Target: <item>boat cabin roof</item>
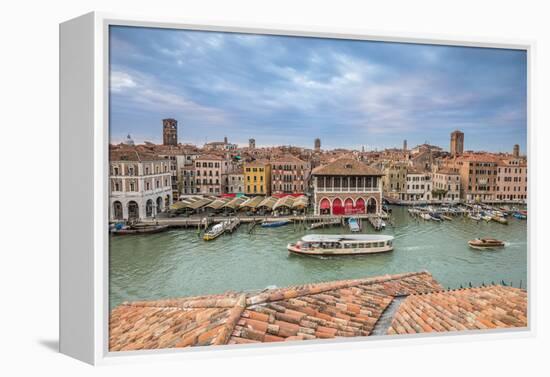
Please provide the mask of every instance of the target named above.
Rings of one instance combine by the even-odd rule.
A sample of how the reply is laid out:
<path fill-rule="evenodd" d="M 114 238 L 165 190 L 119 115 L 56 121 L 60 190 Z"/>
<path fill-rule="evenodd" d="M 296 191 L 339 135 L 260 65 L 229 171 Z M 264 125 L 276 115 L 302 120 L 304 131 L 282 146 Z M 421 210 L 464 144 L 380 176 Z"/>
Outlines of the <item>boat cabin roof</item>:
<path fill-rule="evenodd" d="M 340 235 L 318 234 L 305 235 L 301 240 L 304 242 L 330 242 L 353 241 L 358 241 L 366 242 L 370 241 L 374 242 L 385 241 L 393 240 L 394 236 L 384 235 Z"/>

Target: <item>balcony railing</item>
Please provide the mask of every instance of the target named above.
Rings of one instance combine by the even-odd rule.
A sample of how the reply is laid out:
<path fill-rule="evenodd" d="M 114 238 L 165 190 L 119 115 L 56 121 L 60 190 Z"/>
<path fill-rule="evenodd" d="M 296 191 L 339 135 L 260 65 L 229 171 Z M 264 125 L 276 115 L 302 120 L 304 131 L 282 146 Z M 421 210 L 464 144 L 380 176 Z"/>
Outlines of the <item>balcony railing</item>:
<path fill-rule="evenodd" d="M 321 193 L 337 193 L 342 192 L 346 193 L 351 192 L 365 192 L 372 193 L 381 192 L 381 189 L 378 187 L 317 187 L 316 186 L 315 191 Z"/>

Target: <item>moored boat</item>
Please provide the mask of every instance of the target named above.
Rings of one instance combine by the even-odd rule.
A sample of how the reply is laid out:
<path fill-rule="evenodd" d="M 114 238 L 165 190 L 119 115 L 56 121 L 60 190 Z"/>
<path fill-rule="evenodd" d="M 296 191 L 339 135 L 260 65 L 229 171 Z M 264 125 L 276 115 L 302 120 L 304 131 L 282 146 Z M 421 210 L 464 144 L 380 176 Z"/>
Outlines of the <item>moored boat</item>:
<path fill-rule="evenodd" d="M 481 216 L 479 214 L 475 214 L 471 213 L 468 216 L 468 218 L 473 219 L 471 220 L 479 221 L 481 220 Z"/>
<path fill-rule="evenodd" d="M 519 212 L 517 212 L 513 214 L 513 217 L 519 219 L 523 220 L 527 219 L 527 216 Z"/>
<path fill-rule="evenodd" d="M 492 220 L 501 224 L 506 225 L 508 224 L 508 220 L 506 218 L 499 216 L 496 215 L 492 217 Z"/>
<path fill-rule="evenodd" d="M 150 234 L 159 233 L 168 230 L 169 226 L 167 225 L 143 224 L 137 224 L 133 225 L 120 227 L 115 227 L 112 231 L 111 229 L 111 234 L 116 235 L 129 235 L 146 234 Z"/>
<path fill-rule="evenodd" d="M 491 238 L 479 238 L 477 239 L 468 241 L 469 246 L 476 249 L 489 249 L 500 248 L 505 246 L 505 243 L 503 241 Z"/>
<path fill-rule="evenodd" d="M 214 240 L 222 234 L 224 233 L 225 229 L 225 221 L 221 223 L 215 224 L 211 229 L 204 234 L 203 239 L 206 241 Z"/>
<path fill-rule="evenodd" d="M 288 220 L 281 220 L 279 221 L 265 221 L 261 223 L 261 227 L 278 227 L 286 225 L 290 223 L 290 221 Z"/>
<path fill-rule="evenodd" d="M 441 216 L 444 220 L 451 221 L 453 220 L 452 217 L 445 215 L 441 215 Z"/>
<path fill-rule="evenodd" d="M 434 221 L 438 222 L 442 221 L 442 220 L 439 214 L 437 213 L 430 213 L 429 215 L 431 220 Z"/>
<path fill-rule="evenodd" d="M 357 219 L 355 218 L 350 218 L 348 222 L 349 227 L 351 232 L 358 232 L 362 229 L 361 228 Z"/>
<path fill-rule="evenodd" d="M 420 215 L 422 219 L 426 220 L 430 220 L 433 218 L 427 213 L 421 213 Z"/>
<path fill-rule="evenodd" d="M 287 245 L 288 252 L 296 254 L 319 256 L 330 256 L 353 255 L 369 254 L 385 252 L 393 250 L 393 236 L 383 235 L 337 235 L 311 234 L 303 237 L 300 241 Z"/>

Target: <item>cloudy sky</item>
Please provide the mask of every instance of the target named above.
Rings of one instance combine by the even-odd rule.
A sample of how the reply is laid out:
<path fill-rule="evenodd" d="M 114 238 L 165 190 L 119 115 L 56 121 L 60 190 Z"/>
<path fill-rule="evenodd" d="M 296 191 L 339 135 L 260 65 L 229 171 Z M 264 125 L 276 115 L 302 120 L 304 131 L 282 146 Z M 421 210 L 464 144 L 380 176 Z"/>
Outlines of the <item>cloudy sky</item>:
<path fill-rule="evenodd" d="M 511 151 L 513 144 L 518 143 L 524 152 L 526 145 L 526 55 L 524 51 L 329 39 L 307 38 L 127 27 L 110 27 L 110 93 L 111 113 L 110 122 L 112 142 L 120 142 L 130 133 L 136 142 L 162 142 L 162 118 L 172 117 L 179 121 L 179 142 L 201 144 L 227 136 L 231 142 L 243 145 L 253 136 L 258 146 L 285 145 L 313 146 L 313 139 L 320 136 L 323 148 L 360 148 L 364 146 L 369 150 L 402 145 L 403 139 L 407 139 L 409 147 L 425 142 L 449 148 L 449 133 L 458 128 L 465 133 L 465 148 L 474 150 Z"/>

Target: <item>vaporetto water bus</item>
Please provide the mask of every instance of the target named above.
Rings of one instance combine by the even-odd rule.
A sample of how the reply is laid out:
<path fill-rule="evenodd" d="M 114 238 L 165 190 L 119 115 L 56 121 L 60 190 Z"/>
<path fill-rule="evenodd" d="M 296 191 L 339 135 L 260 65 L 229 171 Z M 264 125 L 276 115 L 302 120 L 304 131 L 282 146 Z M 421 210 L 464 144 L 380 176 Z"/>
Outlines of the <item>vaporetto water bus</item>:
<path fill-rule="evenodd" d="M 305 255 L 328 256 L 353 255 L 369 254 L 393 251 L 393 236 L 383 235 L 338 235 L 312 234 L 304 236 L 299 242 L 288 244 L 287 249 L 292 253 Z"/>

